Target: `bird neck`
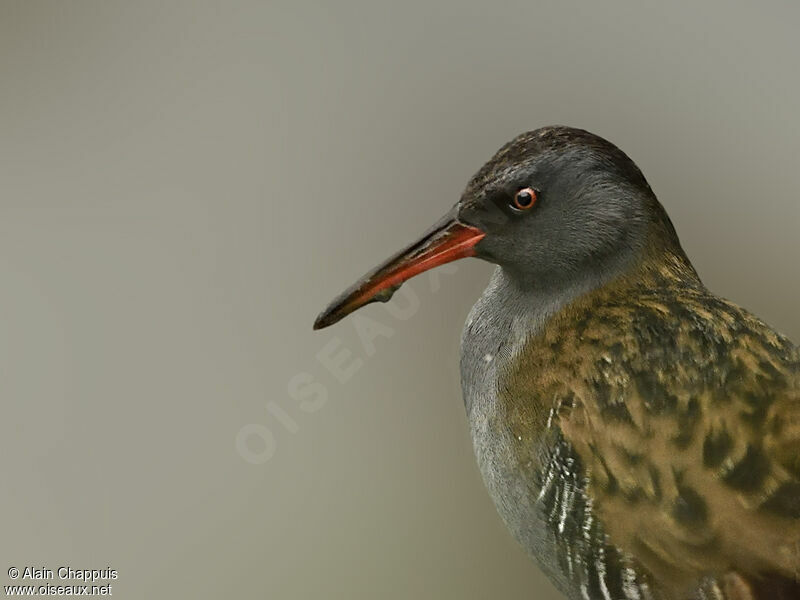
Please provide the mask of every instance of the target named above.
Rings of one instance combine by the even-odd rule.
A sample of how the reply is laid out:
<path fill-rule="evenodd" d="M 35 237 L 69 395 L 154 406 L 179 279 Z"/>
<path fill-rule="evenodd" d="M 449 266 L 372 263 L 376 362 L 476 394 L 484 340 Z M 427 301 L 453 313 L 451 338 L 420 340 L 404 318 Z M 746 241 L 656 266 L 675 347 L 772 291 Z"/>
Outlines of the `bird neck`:
<path fill-rule="evenodd" d="M 538 278 L 503 267 L 497 267 L 489 288 L 493 290 L 495 299 L 504 298 L 508 305 L 505 309 L 520 316 L 524 314 L 533 328 L 532 334 L 537 333 L 553 315 L 560 313 L 564 308 L 580 299 L 591 302 L 592 298 L 602 296 L 604 292 L 612 289 L 623 291 L 627 288 L 678 286 L 702 287 L 702 283 L 694 268 L 681 247 L 672 224 L 664 213 L 665 220 L 659 220 L 648 230 L 641 243 L 604 260 L 602 264 L 591 264 L 585 269 L 564 277 Z"/>
<path fill-rule="evenodd" d="M 462 354 L 461 367 L 465 406 L 469 415 L 489 410 L 498 386 L 497 374 L 507 368 L 529 340 L 543 332 L 548 327 L 570 327 L 568 306 L 580 303 L 592 304 L 618 292 L 624 297 L 631 297 L 626 288 L 641 287 L 652 289 L 661 286 L 702 286 L 694 270 L 679 247 L 665 246 L 654 241 L 638 258 L 615 263 L 591 276 L 561 280 L 536 280 L 500 266 L 496 268 L 487 287 L 470 312 L 462 336 L 461 344 Z"/>

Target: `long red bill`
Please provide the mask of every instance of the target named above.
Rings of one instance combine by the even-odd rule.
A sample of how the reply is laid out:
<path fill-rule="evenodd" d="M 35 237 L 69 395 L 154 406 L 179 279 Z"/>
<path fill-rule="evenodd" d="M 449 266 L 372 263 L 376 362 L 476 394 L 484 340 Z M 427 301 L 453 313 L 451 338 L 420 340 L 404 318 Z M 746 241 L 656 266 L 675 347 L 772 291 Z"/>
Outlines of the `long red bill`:
<path fill-rule="evenodd" d="M 313 328 L 317 330 L 332 325 L 367 303 L 378 301 L 387 302 L 404 281 L 420 273 L 446 263 L 475 254 L 474 246 L 486 235 L 482 230 L 459 223 L 452 212 L 445 217 L 420 239 L 398 253 L 368 273 L 334 300 L 315 320 Z"/>

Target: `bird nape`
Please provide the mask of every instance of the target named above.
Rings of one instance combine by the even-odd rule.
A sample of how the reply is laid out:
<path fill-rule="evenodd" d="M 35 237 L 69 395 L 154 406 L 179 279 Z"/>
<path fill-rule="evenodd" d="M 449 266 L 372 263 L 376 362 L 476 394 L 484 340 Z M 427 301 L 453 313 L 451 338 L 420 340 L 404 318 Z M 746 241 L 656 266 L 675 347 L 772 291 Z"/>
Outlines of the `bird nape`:
<path fill-rule="evenodd" d="M 476 457 L 488 491 L 508 528 L 568 599 L 753 600 L 800 599 L 800 349 L 753 315 L 706 290 L 683 250 L 668 216 L 635 163 L 612 143 L 580 129 L 556 126 L 522 134 L 500 149 L 472 178 L 455 207 L 419 241 L 389 259 L 337 298 L 315 321 L 315 330 L 332 324 L 370 301 L 386 301 L 397 287 L 416 274 L 458 258 L 474 256 L 498 265 L 488 286 L 468 316 L 460 346 L 462 387 Z"/>

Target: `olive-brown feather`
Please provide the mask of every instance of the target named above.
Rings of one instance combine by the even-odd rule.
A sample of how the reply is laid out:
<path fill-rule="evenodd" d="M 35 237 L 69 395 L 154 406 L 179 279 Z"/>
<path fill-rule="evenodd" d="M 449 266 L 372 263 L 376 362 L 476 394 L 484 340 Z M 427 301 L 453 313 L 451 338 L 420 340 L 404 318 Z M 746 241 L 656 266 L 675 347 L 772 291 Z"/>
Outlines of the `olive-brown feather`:
<path fill-rule="evenodd" d="M 558 428 L 580 458 L 597 515 L 610 543 L 637 559 L 668 597 L 678 598 L 705 580 L 721 580 L 729 572 L 755 578 L 766 572 L 793 579 L 800 567 L 800 350 L 748 312 L 711 294 L 699 282 L 690 268 L 679 261 L 653 268 L 644 262 L 637 271 L 582 297 L 553 317 L 539 334 L 528 341 L 504 379 L 504 388 L 515 392 L 498 396 L 505 405 L 511 429 L 519 432 L 521 457 L 528 452 L 523 446 L 531 431 Z"/>

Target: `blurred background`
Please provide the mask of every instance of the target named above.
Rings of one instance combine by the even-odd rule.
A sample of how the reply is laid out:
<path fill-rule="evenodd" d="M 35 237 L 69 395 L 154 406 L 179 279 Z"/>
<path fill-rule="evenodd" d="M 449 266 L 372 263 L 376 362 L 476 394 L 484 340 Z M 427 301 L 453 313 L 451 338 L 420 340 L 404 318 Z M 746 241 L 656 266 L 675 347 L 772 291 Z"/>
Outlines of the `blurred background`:
<path fill-rule="evenodd" d="M 614 141 L 639 164 L 676 224 L 685 248 L 709 287 L 752 310 L 798 342 L 800 138 L 798 3 L 703 3 L 439 2 L 170 2 L 2 0 L 0 10 L 0 368 L 2 374 L 0 580 L 10 566 L 117 568 L 113 594 L 122 598 L 223 597 L 389 599 L 558 598 L 500 523 L 474 464 L 458 380 L 459 336 L 466 314 L 486 282 L 491 267 L 472 259 L 411 281 L 390 305 L 364 309 L 381 336 L 366 344 L 350 319 L 316 334 L 310 323 L 328 301 L 363 272 L 424 230 L 457 200 L 470 175 L 503 143 L 524 130 L 557 123 L 583 127 Z"/>

